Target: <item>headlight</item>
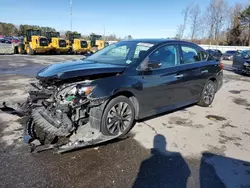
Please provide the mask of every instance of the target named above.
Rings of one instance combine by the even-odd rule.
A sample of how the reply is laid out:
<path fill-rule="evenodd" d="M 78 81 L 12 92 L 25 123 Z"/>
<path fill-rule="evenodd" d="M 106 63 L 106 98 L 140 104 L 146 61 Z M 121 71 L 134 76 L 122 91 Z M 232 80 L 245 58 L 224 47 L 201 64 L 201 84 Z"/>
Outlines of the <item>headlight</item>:
<path fill-rule="evenodd" d="M 92 92 L 95 87 L 96 86 L 84 86 L 86 87 L 81 87 L 77 88 L 78 90 L 78 94 L 83 95 L 83 94 L 88 95 Z"/>
<path fill-rule="evenodd" d="M 245 61 L 244 66 L 250 66 L 250 65 L 247 61 L 246 63 Z"/>

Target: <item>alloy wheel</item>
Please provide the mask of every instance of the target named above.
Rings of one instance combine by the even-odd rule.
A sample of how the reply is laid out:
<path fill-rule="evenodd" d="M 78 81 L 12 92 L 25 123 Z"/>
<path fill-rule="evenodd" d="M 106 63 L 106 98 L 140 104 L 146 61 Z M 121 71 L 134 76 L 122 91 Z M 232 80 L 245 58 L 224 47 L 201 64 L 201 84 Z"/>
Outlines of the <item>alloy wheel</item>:
<path fill-rule="evenodd" d="M 213 100 L 215 93 L 215 87 L 213 83 L 209 83 L 206 87 L 205 89 L 204 96 L 204 102 L 207 104 L 211 104 Z"/>
<path fill-rule="evenodd" d="M 132 120 L 132 110 L 130 105 L 125 102 L 120 102 L 116 104 L 109 110 L 106 121 L 106 125 L 107 129 L 111 135 L 121 134 L 126 131 L 130 124 Z"/>

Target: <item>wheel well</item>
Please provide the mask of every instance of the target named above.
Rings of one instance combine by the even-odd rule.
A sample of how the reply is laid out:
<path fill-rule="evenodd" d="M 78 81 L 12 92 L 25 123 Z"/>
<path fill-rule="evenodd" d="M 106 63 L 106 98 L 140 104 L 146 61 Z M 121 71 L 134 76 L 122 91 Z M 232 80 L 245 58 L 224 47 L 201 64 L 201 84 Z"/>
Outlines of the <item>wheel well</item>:
<path fill-rule="evenodd" d="M 139 104 L 138 99 L 134 96 L 132 92 L 128 91 L 122 91 L 117 93 L 111 98 L 115 98 L 115 97 L 123 95 L 124 96 L 130 99 L 134 107 L 135 111 L 135 118 L 136 120 L 139 119 Z"/>
<path fill-rule="evenodd" d="M 216 84 L 216 91 L 217 89 L 217 82 L 216 78 L 212 77 L 213 78 L 208 79 L 212 81 Z"/>

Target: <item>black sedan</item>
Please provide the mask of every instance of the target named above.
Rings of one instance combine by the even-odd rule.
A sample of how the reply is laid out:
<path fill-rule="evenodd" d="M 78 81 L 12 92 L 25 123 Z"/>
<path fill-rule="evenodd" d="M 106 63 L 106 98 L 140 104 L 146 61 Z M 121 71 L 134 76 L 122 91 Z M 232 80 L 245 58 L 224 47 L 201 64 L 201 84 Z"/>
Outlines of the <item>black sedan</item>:
<path fill-rule="evenodd" d="M 209 106 L 213 101 L 216 93 L 222 85 L 223 75 L 223 64 L 209 55 L 205 50 L 195 44 L 187 42 L 174 40 L 156 39 L 145 39 L 143 40 L 136 40 L 122 41 L 108 46 L 83 60 L 54 64 L 43 69 L 37 74 L 38 83 L 34 85 L 34 92 L 31 91 L 27 103 L 28 111 L 27 115 L 31 116 L 30 121 L 27 125 L 25 138 L 38 139 L 44 143 L 45 135 L 52 140 L 56 137 L 65 137 L 69 138 L 72 135 L 78 138 L 75 143 L 66 146 L 72 149 L 98 143 L 121 136 L 129 132 L 136 120 L 151 116 L 182 107 L 191 104 L 198 104 L 205 107 Z"/>

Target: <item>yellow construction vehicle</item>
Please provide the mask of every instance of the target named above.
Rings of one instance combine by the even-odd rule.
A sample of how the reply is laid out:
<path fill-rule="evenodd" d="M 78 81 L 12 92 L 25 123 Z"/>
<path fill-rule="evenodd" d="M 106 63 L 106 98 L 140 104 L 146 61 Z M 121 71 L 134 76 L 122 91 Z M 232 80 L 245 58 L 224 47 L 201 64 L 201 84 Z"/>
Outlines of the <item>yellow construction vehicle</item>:
<path fill-rule="evenodd" d="M 51 47 L 49 47 L 48 39 L 44 36 L 41 36 L 41 32 L 40 30 L 32 29 L 27 29 L 26 32 L 25 36 L 23 40 L 19 45 L 14 48 L 18 48 L 14 50 L 20 54 L 24 54 L 26 53 L 30 55 L 33 55 L 37 53 L 48 53 L 51 49 Z"/>
<path fill-rule="evenodd" d="M 68 53 L 70 49 L 70 47 L 71 46 L 67 45 L 67 41 L 65 39 L 61 38 L 60 37 L 60 33 L 58 32 L 46 32 L 45 36 L 46 36 L 49 42 L 49 47 L 51 47 L 51 52 L 52 54 L 56 53 L 57 54 L 64 53 Z"/>
<path fill-rule="evenodd" d="M 89 42 L 88 40 L 88 46 L 89 50 L 91 53 L 95 53 L 97 51 L 103 49 L 106 45 L 107 47 L 108 42 L 107 44 L 104 40 L 101 40 L 102 36 L 103 35 L 98 35 L 92 34 L 89 36 L 90 40 Z"/>
<path fill-rule="evenodd" d="M 87 53 L 89 49 L 88 48 L 88 44 L 86 40 L 82 39 L 81 38 L 81 34 L 79 33 L 70 33 L 68 36 L 68 41 L 67 41 L 69 44 L 70 48 L 70 52 L 73 54 L 83 54 Z"/>

